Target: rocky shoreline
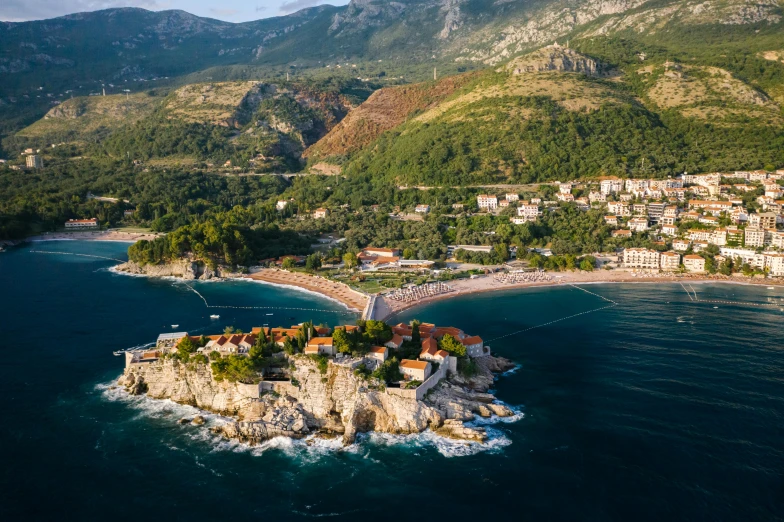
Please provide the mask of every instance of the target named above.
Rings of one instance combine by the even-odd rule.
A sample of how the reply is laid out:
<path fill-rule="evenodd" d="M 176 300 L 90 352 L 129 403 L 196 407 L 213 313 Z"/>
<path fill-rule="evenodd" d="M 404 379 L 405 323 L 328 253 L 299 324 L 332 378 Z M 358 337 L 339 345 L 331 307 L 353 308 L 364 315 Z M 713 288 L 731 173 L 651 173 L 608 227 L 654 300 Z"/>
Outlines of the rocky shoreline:
<path fill-rule="evenodd" d="M 130 365 L 116 383 L 133 395 L 145 395 L 154 399 L 167 399 L 231 418 L 230 422 L 211 428 L 217 433 L 227 438 L 254 445 L 279 436 L 301 438 L 314 434 L 330 437 L 341 437 L 343 444 L 352 444 L 359 433 L 378 432 L 393 434 L 419 433 L 429 429 L 440 436 L 481 443 L 487 439 L 483 428 L 465 424 L 477 417 L 510 417 L 515 413 L 488 392 L 497 373 L 512 369 L 515 365 L 507 359 L 490 356 L 477 359 L 477 374 L 470 378 L 452 374 L 419 400 L 388 393 L 383 386 L 364 377 L 349 363 L 329 363 L 325 373 L 321 373 L 315 362 L 307 356 L 290 356 L 292 382 L 275 383 L 274 390 L 261 391 L 265 386 L 215 380 L 208 364 L 184 364 L 174 359 L 161 359 L 150 363 Z"/>
<path fill-rule="evenodd" d="M 213 269 L 206 265 L 197 261 L 186 259 L 182 259 L 170 263 L 153 265 L 149 264 L 145 265 L 141 265 L 132 261 L 128 261 L 112 268 L 116 271 L 136 275 L 143 275 L 153 277 L 174 277 L 181 278 L 185 280 L 209 280 L 222 278 L 239 277 L 241 274 L 230 272 L 220 267 Z"/>

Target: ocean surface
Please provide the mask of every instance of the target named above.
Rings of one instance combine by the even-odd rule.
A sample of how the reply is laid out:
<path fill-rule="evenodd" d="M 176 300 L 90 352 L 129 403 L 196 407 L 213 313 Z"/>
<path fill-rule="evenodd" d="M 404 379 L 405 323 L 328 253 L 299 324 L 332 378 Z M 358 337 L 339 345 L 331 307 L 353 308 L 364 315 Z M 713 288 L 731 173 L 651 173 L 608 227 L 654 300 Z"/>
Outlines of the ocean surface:
<path fill-rule="evenodd" d="M 772 521 L 784 519 L 784 289 L 722 285 L 692 285 L 696 295 L 677 284 L 581 285 L 467 296 L 409 310 L 399 318 L 453 325 L 483 337 L 496 353 L 514 360 L 520 366 L 499 378 L 494 393 L 519 413 L 510 422 L 484 421 L 492 438 L 486 446 L 448 441 L 427 433 L 413 436 L 368 435 L 346 449 L 333 442 L 276 440 L 255 449 L 214 437 L 204 427 L 180 426 L 176 421 L 196 410 L 165 401 L 131 398 L 111 386 L 124 364 L 112 351 L 151 343 L 161 331 L 218 332 L 229 324 L 245 330 L 263 324 L 286 326 L 311 319 L 317 322 L 351 322 L 357 318 L 336 303 L 314 295 L 252 282 L 192 283 L 117 275 L 107 269 L 125 256 L 126 244 L 58 241 L 31 244 L 0 254 L 0 319 L 4 353 L 0 361 L 2 420 L 0 427 L 0 520 L 306 520 L 323 517 L 353 521 L 409 520 Z M 208 425 L 221 420 L 210 415 Z"/>

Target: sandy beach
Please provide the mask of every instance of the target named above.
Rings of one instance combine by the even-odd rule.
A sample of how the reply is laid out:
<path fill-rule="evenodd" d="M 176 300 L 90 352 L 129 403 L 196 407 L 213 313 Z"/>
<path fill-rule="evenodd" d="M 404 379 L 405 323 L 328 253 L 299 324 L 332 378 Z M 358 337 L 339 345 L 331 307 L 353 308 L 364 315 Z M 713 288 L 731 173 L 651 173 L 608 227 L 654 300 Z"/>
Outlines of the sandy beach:
<path fill-rule="evenodd" d="M 140 240 L 152 240 L 164 234 L 159 233 L 127 232 L 108 229 L 103 231 L 81 231 L 67 232 L 47 233 L 37 236 L 33 236 L 26 239 L 28 241 L 74 240 L 86 241 L 112 241 L 133 243 Z"/>
<path fill-rule="evenodd" d="M 251 279 L 274 284 L 294 286 L 313 292 L 318 293 L 342 303 L 351 309 L 361 312 L 365 309 L 368 299 L 365 295 L 350 288 L 346 284 L 339 283 L 317 276 L 277 269 L 262 269 L 246 276 Z"/>
<path fill-rule="evenodd" d="M 386 320 L 405 310 L 443 299 L 448 299 L 458 296 L 476 293 L 509 290 L 533 287 L 554 286 L 569 284 L 588 284 L 680 282 L 697 283 L 719 283 L 784 287 L 784 280 L 778 279 L 753 278 L 742 276 L 732 276 L 693 274 L 665 274 L 643 273 L 619 270 L 609 271 L 597 271 L 591 272 L 547 272 L 546 274 L 553 277 L 550 281 L 507 283 L 497 281 L 490 275 L 477 278 L 457 280 L 446 282 L 455 291 L 421 299 L 416 302 L 403 302 L 378 296 L 375 305 L 375 319 Z"/>

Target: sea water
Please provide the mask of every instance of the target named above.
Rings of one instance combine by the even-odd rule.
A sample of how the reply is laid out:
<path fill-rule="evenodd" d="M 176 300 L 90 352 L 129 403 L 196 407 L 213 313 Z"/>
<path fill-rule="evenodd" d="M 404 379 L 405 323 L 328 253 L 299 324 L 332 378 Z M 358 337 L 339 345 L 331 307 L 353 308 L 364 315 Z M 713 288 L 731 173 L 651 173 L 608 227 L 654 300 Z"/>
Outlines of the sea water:
<path fill-rule="evenodd" d="M 782 334 L 784 290 L 724 285 L 693 285 L 699 302 L 675 284 L 580 285 L 582 289 L 566 286 L 463 296 L 407 311 L 395 321 L 419 320 L 457 326 L 484 338 L 495 353 L 512 359 L 518 366 L 497 380 L 494 393 L 516 411 L 513 419 L 476 420 L 491 434 L 488 445 L 455 442 L 427 433 L 404 436 L 368 433 L 346 449 L 337 441 L 274 439 L 256 448 L 213 436 L 207 428 L 227 420 L 210 414 L 204 427 L 178 425 L 177 419 L 197 413 L 192 407 L 127 395 L 112 385 L 124 363 L 111 352 L 149 343 L 162 331 L 219 332 L 225 327 L 288 326 L 307 320 L 333 324 L 357 319 L 341 305 L 310 294 L 247 282 L 202 283 L 117 275 L 108 269 L 125 255 L 126 244 L 95 242 L 49 242 L 30 244 L 0 255 L 0 320 L 4 353 L 0 365 L 4 419 L 1 428 L 0 515 L 4 520 L 251 519 L 303 520 L 318 517 L 352 520 L 448 519 L 457 520 L 777 520 L 784 511 L 784 338 Z M 206 305 L 252 307 L 215 309 Z"/>

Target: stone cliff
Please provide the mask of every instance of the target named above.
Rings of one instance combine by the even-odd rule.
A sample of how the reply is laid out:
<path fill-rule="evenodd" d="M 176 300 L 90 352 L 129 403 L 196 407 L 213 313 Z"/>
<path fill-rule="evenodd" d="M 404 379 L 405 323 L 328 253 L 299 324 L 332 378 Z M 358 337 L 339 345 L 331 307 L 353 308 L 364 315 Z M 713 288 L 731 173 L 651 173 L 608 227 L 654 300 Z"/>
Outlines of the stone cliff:
<path fill-rule="evenodd" d="M 325 373 L 321 373 L 314 361 L 304 356 L 295 356 L 290 359 L 292 382 L 263 383 L 275 390 L 260 393 L 259 385 L 215 381 L 209 366 L 164 359 L 148 363 L 130 364 L 117 382 L 133 394 L 145 394 L 154 399 L 168 399 L 232 417 L 233 421 L 215 429 L 224 436 L 255 444 L 276 436 L 302 437 L 315 432 L 342 437 L 345 444 L 353 443 L 358 433 L 373 431 L 396 434 L 416 433 L 429 429 L 445 436 L 482 442 L 485 438 L 484 430 L 463 424 L 473 419 L 475 414 L 483 417 L 512 415 L 511 410 L 487 393 L 477 392 L 460 384 L 444 381 L 428 393 L 423 401 L 387 393 L 383 387 L 355 373 L 356 363 L 329 364 Z M 480 389 L 492 377 L 485 365 L 480 368 Z M 493 367 L 510 368 L 508 360 L 494 359 Z"/>
<path fill-rule="evenodd" d="M 197 261 L 186 259 L 182 259 L 169 263 L 153 265 L 152 264 L 142 265 L 129 261 L 116 266 L 114 270 L 136 275 L 145 275 L 155 277 L 176 277 L 188 280 L 207 280 L 222 277 L 234 277 L 236 274 L 226 271 L 220 267 L 214 270 Z"/>

